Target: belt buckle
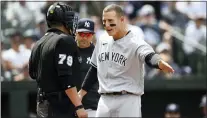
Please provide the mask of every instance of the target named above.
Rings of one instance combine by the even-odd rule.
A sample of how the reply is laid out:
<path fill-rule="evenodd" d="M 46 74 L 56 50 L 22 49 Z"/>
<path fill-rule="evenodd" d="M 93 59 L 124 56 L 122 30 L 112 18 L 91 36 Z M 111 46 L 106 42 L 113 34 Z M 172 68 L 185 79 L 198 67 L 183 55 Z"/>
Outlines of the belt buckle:
<path fill-rule="evenodd" d="M 127 91 L 121 91 L 122 94 L 127 94 Z"/>

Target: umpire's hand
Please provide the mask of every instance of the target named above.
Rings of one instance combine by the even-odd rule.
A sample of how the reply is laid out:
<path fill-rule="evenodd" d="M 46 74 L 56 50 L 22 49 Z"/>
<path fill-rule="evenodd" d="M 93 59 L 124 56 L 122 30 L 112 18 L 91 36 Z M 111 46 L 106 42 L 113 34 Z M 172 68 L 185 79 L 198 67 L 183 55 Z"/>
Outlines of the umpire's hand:
<path fill-rule="evenodd" d="M 79 109 L 76 111 L 78 118 L 87 118 L 88 117 L 88 113 L 86 112 L 84 108 L 80 108 L 82 109 Z"/>
<path fill-rule="evenodd" d="M 164 72 L 170 73 L 174 73 L 174 69 L 166 62 L 162 60 L 158 62 L 160 63 L 158 65 L 160 69 Z"/>

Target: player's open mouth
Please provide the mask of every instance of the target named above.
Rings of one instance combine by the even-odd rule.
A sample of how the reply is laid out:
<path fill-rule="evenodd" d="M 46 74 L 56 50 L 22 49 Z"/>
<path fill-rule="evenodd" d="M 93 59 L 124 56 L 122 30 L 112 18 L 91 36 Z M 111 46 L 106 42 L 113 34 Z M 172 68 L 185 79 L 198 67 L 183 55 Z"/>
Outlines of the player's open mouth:
<path fill-rule="evenodd" d="M 112 31 L 112 29 L 106 31 L 108 31 L 108 32 Z"/>

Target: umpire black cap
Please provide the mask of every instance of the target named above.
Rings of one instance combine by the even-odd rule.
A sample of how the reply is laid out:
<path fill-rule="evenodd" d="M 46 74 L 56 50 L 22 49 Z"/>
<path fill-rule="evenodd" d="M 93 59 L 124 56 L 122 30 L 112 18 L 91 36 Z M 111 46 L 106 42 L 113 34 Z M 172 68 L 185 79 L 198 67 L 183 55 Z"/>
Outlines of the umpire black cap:
<path fill-rule="evenodd" d="M 83 18 L 78 21 L 78 26 L 76 32 L 88 32 L 95 33 L 94 30 L 94 23 L 91 19 L 85 18 Z"/>

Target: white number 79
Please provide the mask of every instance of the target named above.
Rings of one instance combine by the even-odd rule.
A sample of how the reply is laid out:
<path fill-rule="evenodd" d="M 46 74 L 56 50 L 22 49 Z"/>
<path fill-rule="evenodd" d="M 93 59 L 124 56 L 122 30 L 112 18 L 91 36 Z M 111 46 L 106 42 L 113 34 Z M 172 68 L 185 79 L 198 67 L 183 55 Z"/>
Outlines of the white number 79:
<path fill-rule="evenodd" d="M 59 60 L 58 64 L 63 64 L 63 63 L 66 58 L 66 54 L 59 54 L 59 56 L 60 60 Z M 68 55 L 70 56 L 67 56 L 67 64 L 68 66 L 72 66 L 73 60 L 72 56 Z"/>

